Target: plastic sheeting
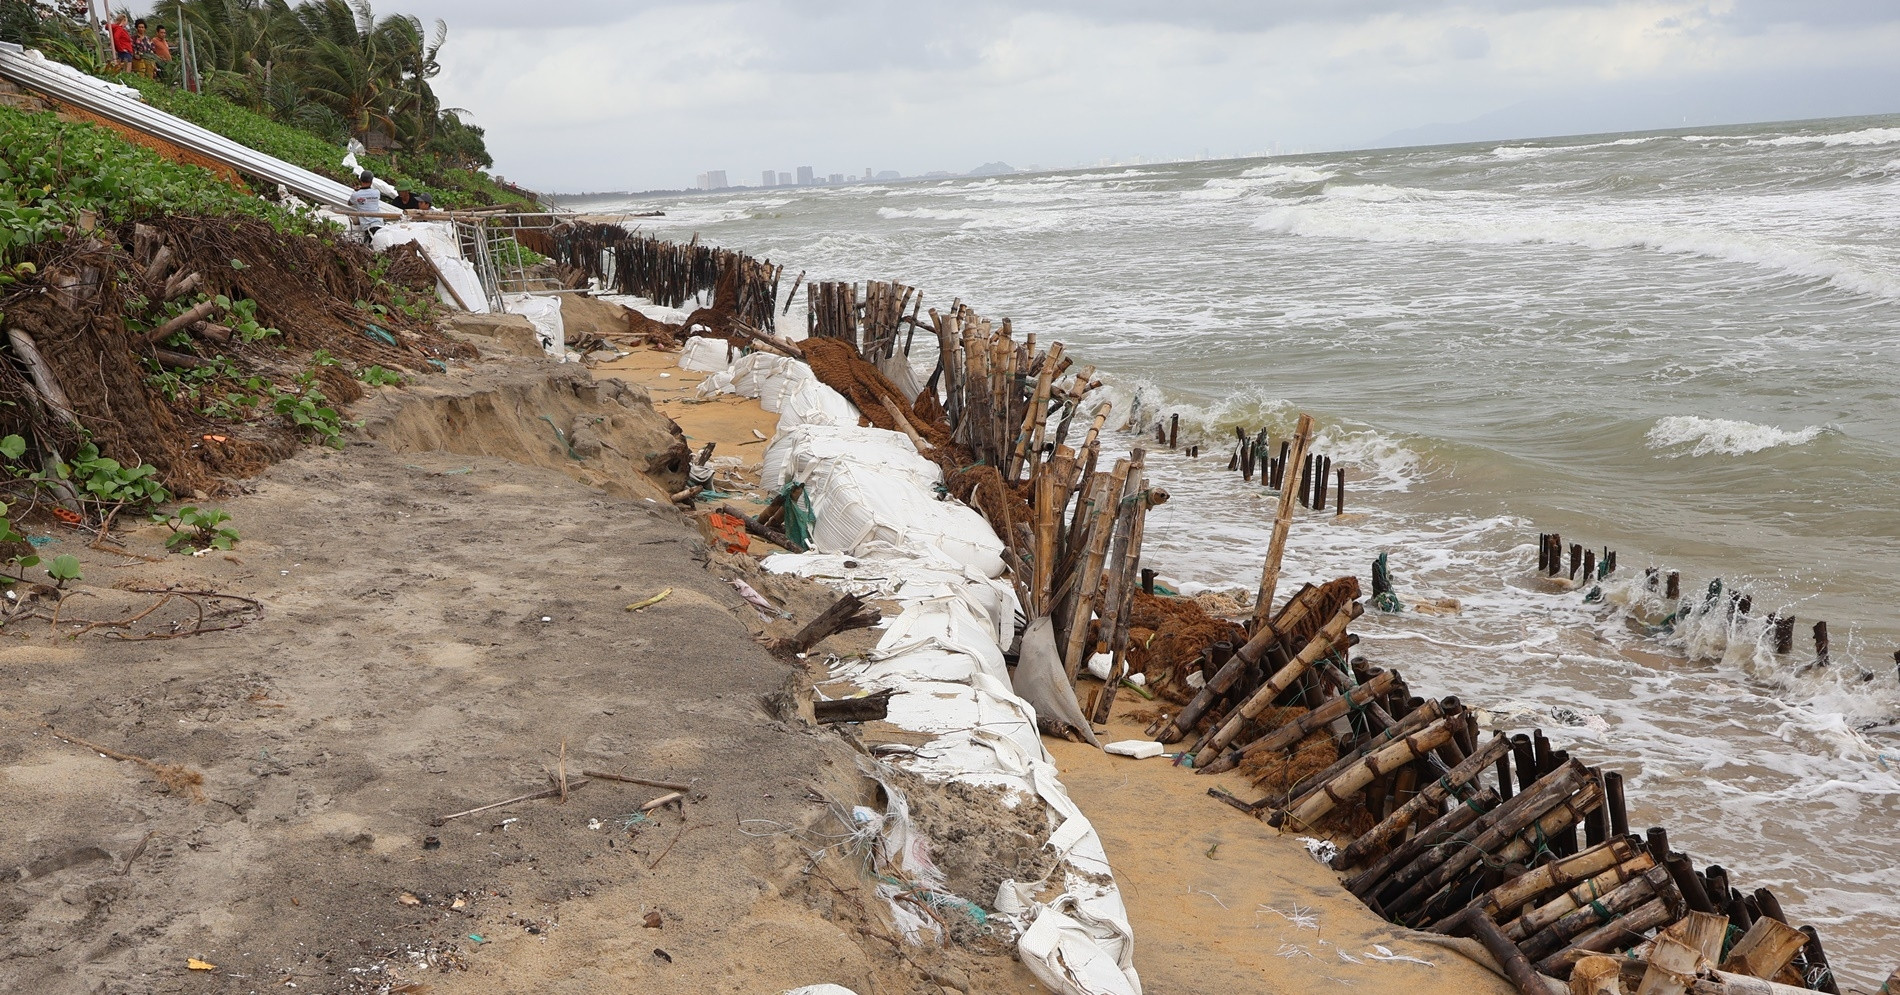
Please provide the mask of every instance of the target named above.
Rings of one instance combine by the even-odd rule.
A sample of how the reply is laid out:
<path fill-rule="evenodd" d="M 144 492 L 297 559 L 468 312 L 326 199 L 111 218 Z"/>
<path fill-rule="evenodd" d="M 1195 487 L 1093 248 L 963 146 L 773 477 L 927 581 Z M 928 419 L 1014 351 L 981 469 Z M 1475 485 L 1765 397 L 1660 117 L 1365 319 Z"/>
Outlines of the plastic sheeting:
<path fill-rule="evenodd" d="M 459 243 L 450 222 L 393 222 L 382 225 L 371 239 L 371 247 L 379 252 L 385 252 L 394 245 L 412 241 L 434 263 L 441 276 L 437 294 L 443 303 L 459 307 L 465 304 L 473 313 L 486 313 L 490 310 L 485 291 L 474 266 L 463 258 Z"/>
<path fill-rule="evenodd" d="M 504 295 L 504 309 L 508 312 L 526 317 L 536 329 L 536 333 L 545 351 L 555 358 L 565 361 L 567 353 L 560 298 L 556 296 L 523 294 Z"/>

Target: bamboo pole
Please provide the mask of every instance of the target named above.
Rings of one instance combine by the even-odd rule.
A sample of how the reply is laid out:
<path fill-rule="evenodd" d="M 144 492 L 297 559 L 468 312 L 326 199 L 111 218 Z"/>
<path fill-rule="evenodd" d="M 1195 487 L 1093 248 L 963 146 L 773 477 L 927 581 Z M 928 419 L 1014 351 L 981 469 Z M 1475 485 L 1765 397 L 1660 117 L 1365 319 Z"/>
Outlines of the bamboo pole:
<path fill-rule="evenodd" d="M 1505 925 L 1505 933 L 1515 941 L 1522 941 L 1536 934 L 1558 920 L 1655 867 L 1655 861 L 1646 853 L 1640 853 L 1609 867 Z M 1601 846 L 1585 852 L 1602 852 Z M 1577 859 L 1564 857 L 1565 862 Z"/>
<path fill-rule="evenodd" d="M 1648 965 L 1638 986 L 1637 995 L 1682 995 L 1706 965 L 1711 967 L 1720 954 L 1726 935 L 1728 922 L 1726 917 L 1691 911 L 1681 920 L 1660 933 L 1647 951 Z"/>
<path fill-rule="evenodd" d="M 1621 980 L 1622 965 L 1618 959 L 1605 956 L 1591 956 L 1579 961 L 1573 971 L 1569 984 L 1570 995 L 1623 995 Z"/>
<path fill-rule="evenodd" d="M 1500 798 L 1494 790 L 1487 788 L 1460 804 L 1456 804 L 1425 828 L 1403 842 L 1357 875 L 1344 881 L 1347 889 L 1371 904 L 1374 890 L 1383 886 L 1388 875 L 1394 870 L 1409 865 L 1430 848 L 1450 844 L 1475 822 L 1496 809 Z"/>
<path fill-rule="evenodd" d="M 1551 851 L 1550 843 L 1602 804 L 1602 790 L 1599 782 L 1586 780 L 1581 791 L 1567 798 L 1518 831 L 1498 831 L 1497 845 L 1482 836 L 1474 842 L 1473 847 L 1486 848 L 1491 866 L 1527 863 L 1540 854 Z M 1463 885 L 1460 874 L 1441 867 L 1443 882 L 1418 907 L 1419 911 L 1412 917 L 1412 925 L 1423 926 L 1442 913 L 1442 908 Z"/>
<path fill-rule="evenodd" d="M 1507 826 L 1507 833 L 1515 833 L 1577 791 L 1584 781 L 1581 764 L 1568 764 L 1546 775 L 1531 787 L 1478 820 L 1460 835 L 1454 845 L 1428 851 L 1410 864 L 1395 871 L 1385 885 L 1387 891 L 1409 887 L 1411 892 L 1401 891 L 1397 902 L 1406 898 L 1421 899 L 1449 879 L 1452 873 L 1426 888 L 1422 882 L 1447 865 L 1453 865 L 1453 873 L 1474 862 L 1478 855 L 1495 848 L 1478 846 L 1478 840 L 1496 838 L 1494 827 Z M 1381 902 L 1392 911 L 1395 902 Z"/>
<path fill-rule="evenodd" d="M 1456 789 L 1467 784 L 1483 772 L 1508 750 L 1508 740 L 1500 732 L 1473 754 L 1446 774 L 1430 783 L 1371 829 L 1362 834 L 1337 855 L 1331 864 L 1335 870 L 1349 870 L 1374 852 L 1385 848 L 1427 811 L 1436 812 L 1441 804 L 1447 801 Z M 1369 681 L 1364 687 L 1373 687 Z"/>
<path fill-rule="evenodd" d="M 1073 684 L 1085 657 L 1088 630 L 1101 579 L 1103 564 L 1119 503 L 1114 498 L 1119 496 L 1130 471 L 1130 460 L 1118 460 L 1112 472 L 1102 505 L 1097 511 L 1087 553 L 1082 564 L 1075 610 L 1071 618 L 1064 658 L 1064 665 L 1069 682 Z"/>
<path fill-rule="evenodd" d="M 1005 482 L 1013 484 L 1018 480 L 1026 460 L 1030 453 L 1031 440 L 1039 420 L 1037 416 L 1039 412 L 1046 412 L 1048 396 L 1052 385 L 1053 365 L 1045 363 L 1038 377 L 1032 399 L 1017 435 L 1012 453 L 1004 475 Z"/>
<path fill-rule="evenodd" d="M 1363 758 L 1346 771 L 1308 793 L 1299 805 L 1286 813 L 1280 828 L 1310 828 L 1332 811 L 1358 794 L 1377 777 L 1385 776 L 1417 760 L 1425 753 L 1448 741 L 1452 736 L 1451 727 L 1442 717 L 1415 734 L 1404 736 Z"/>
<path fill-rule="evenodd" d="M 1205 749 L 1220 750 L 1235 738 L 1246 723 L 1256 718 L 1291 686 L 1293 682 L 1330 648 L 1333 641 L 1343 634 L 1349 623 L 1363 613 L 1363 608 L 1355 601 L 1341 608 L 1300 654 L 1272 676 L 1216 730 L 1211 730 L 1209 736 L 1191 752 L 1198 753 Z"/>
<path fill-rule="evenodd" d="M 1280 497 L 1253 615 L 1254 623 L 1258 625 L 1269 617 L 1277 586 L 1284 551 L 1294 512 L 1295 498 L 1292 488 L 1283 488 Z M 1301 413 L 1293 439 L 1292 463 L 1297 464 L 1305 457 L 1313 426 L 1311 415 Z"/>
<path fill-rule="evenodd" d="M 1576 937 L 1570 946 L 1537 962 L 1539 972 L 1560 977 L 1576 961 L 1588 955 L 1631 946 L 1640 941 L 1648 931 L 1667 924 L 1679 917 L 1678 906 L 1668 898 L 1657 896 L 1620 917 Z M 1672 895 L 1676 894 L 1672 883 L 1670 889 Z"/>
<path fill-rule="evenodd" d="M 1539 974 L 1522 952 L 1505 938 L 1490 919 L 1473 911 L 1463 914 L 1463 926 L 1473 934 L 1502 966 L 1506 975 L 1521 995 L 1551 995 L 1553 990 Z"/>
<path fill-rule="evenodd" d="M 1773 979 L 1807 943 L 1807 934 L 1784 923 L 1765 916 L 1756 920 L 1736 943 L 1719 968 L 1726 972 L 1764 979 Z"/>
<path fill-rule="evenodd" d="M 1414 709 L 1393 725 L 1368 738 L 1353 749 L 1343 753 L 1336 762 L 1324 770 L 1304 780 L 1302 787 L 1288 792 L 1284 807 L 1290 809 L 1298 806 L 1316 786 L 1328 782 L 1366 755 L 1399 738 L 1413 734 L 1433 722 L 1447 716 L 1442 700 L 1431 700 Z"/>
<path fill-rule="evenodd" d="M 1540 958 L 1562 949 L 1574 938 L 1661 895 L 1663 886 L 1674 889 L 1665 869 L 1652 868 L 1642 875 L 1622 884 L 1596 899 L 1588 906 L 1574 910 L 1559 918 L 1537 933 L 1526 938 L 1518 944 L 1528 956 Z"/>
<path fill-rule="evenodd" d="M 1217 774 L 1234 768 L 1244 759 L 1285 750 L 1345 715 L 1348 711 L 1359 708 L 1390 690 L 1397 676 L 1393 671 L 1383 671 L 1344 695 L 1333 697 L 1317 708 L 1258 739 L 1229 751 L 1205 768 L 1197 768 L 1196 773 Z"/>

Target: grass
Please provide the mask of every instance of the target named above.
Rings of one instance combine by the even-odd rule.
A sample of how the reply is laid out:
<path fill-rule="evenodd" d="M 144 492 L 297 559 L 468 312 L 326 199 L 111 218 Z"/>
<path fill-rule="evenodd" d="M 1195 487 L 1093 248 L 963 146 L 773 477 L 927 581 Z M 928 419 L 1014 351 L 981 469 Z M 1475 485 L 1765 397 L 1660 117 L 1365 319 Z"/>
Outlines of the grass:
<path fill-rule="evenodd" d="M 341 165 L 346 149 L 310 132 L 280 122 L 213 95 L 191 93 L 178 87 L 128 74 L 118 80 L 139 90 L 148 104 L 249 147 L 315 173 L 346 183 L 350 179 Z M 506 189 L 480 170 L 456 169 L 432 170 L 427 177 L 411 176 L 385 156 L 358 156 L 362 165 L 398 188 L 427 193 L 435 205 L 442 208 L 474 207 L 496 204 L 516 204 L 532 209 L 533 200 Z"/>

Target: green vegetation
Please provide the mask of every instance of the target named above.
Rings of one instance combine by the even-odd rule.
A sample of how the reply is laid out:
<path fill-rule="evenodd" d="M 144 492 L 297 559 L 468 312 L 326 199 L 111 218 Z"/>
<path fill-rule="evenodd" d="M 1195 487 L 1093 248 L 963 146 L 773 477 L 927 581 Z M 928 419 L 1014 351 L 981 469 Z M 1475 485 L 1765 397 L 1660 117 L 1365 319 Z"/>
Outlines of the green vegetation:
<path fill-rule="evenodd" d="M 166 540 L 166 547 L 175 551 L 182 545 L 200 549 L 231 550 L 241 540 L 237 529 L 224 524 L 232 519 L 227 512 L 216 509 L 201 509 L 194 505 L 186 505 L 170 516 L 154 515 L 153 520 L 166 524 L 173 534 Z"/>
<path fill-rule="evenodd" d="M 68 581 L 75 581 L 83 579 L 80 562 L 75 555 L 63 554 L 53 558 L 46 567 L 48 576 L 54 580 L 57 588 L 63 589 Z"/>
<path fill-rule="evenodd" d="M 147 17 L 151 25 L 169 27 L 176 57 L 157 81 L 126 73 L 117 79 L 140 90 L 149 104 L 258 150 L 331 178 L 347 179 L 341 164 L 346 144 L 354 138 L 383 154 L 358 156 L 360 164 L 399 187 L 427 193 L 439 208 L 532 203 L 532 198 L 498 184 L 481 170 L 492 164 L 481 128 L 464 122 L 465 110 L 442 107 L 429 81 L 440 72 L 438 58 L 448 31 L 441 20 L 427 34 L 420 19 L 407 15 L 376 16 L 368 0 L 306 0 L 293 6 L 285 0 L 161 0 Z M 101 65 L 85 20 L 85 5 L 45 0 L 0 0 L 0 39 L 36 47 L 87 72 L 117 72 L 117 64 Z M 181 27 L 189 27 L 200 93 L 179 87 L 184 68 Z"/>
<path fill-rule="evenodd" d="M 157 214 L 245 215 L 266 219 L 281 227 L 304 227 L 309 223 L 265 201 L 244 194 L 219 181 L 202 168 L 173 163 L 140 146 L 130 144 L 108 130 L 87 123 L 62 123 L 51 113 L 29 114 L 0 106 L 0 146 L 8 151 L 0 163 L 0 263 L 12 268 L 20 248 L 40 242 L 58 240 L 62 226 L 78 225 L 87 218 L 110 223 Z"/>
<path fill-rule="evenodd" d="M 4 563 L 6 574 L 0 574 L 0 581 L 16 579 L 20 572 L 39 563 L 41 559 L 36 555 L 29 553 L 24 555 L 11 555 Z M 10 545 L 25 542 L 24 537 L 12 529 L 8 505 L 0 502 L 0 544 Z M 18 439 L 17 435 L 8 438 Z"/>
<path fill-rule="evenodd" d="M 404 382 L 402 375 L 378 365 L 371 365 L 358 370 L 356 375 L 358 379 L 371 386 L 401 386 Z"/>

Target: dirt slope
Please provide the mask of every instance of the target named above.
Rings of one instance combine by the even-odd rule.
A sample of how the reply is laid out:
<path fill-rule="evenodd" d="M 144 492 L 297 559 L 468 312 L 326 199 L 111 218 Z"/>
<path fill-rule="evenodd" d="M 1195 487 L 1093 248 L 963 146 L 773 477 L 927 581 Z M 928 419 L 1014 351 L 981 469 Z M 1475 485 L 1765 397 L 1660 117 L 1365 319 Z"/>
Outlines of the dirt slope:
<path fill-rule="evenodd" d="M 627 422 L 602 436 L 629 464 L 671 436 L 637 392 L 587 386 L 538 366 L 508 375 L 485 367 L 460 390 L 365 410 L 387 444 L 360 438 L 345 451 L 306 450 L 252 482 L 254 493 L 225 503 L 245 537 L 233 554 L 163 557 L 158 526 L 132 537 L 132 551 L 162 562 L 97 553 L 69 537 L 42 551 L 81 554 L 86 576 L 61 617 L 120 618 L 149 599 L 125 589 L 177 584 L 235 592 L 263 602 L 262 618 L 243 628 L 178 640 L 126 641 L 24 618 L 5 627 L 0 662 L 0 991 L 42 993 L 327 992 L 544 993 L 623 991 L 771 992 L 828 980 L 871 992 L 1033 991 L 1014 959 L 894 948 L 845 846 L 834 806 L 869 801 L 850 746 L 797 718 L 801 674 L 752 641 L 765 624 L 723 579 L 746 568 L 712 556 L 676 512 L 598 457 L 571 460 L 538 417 L 548 411 L 565 434 L 594 416 Z M 433 826 L 431 818 L 546 787 L 565 741 L 568 770 L 595 767 L 692 784 L 682 805 L 638 816 L 664 789 L 596 780 L 559 802 L 534 801 Z M 204 802 L 162 785 L 149 770 L 58 739 L 42 723 L 107 748 L 202 772 Z M 819 591 L 754 581 L 803 621 L 828 601 Z M 598 473 L 622 480 L 620 497 L 572 480 Z M 637 614 L 625 607 L 669 587 L 669 598 Z M 496 458 L 515 434 L 522 463 Z"/>

